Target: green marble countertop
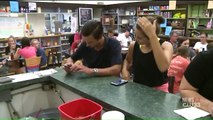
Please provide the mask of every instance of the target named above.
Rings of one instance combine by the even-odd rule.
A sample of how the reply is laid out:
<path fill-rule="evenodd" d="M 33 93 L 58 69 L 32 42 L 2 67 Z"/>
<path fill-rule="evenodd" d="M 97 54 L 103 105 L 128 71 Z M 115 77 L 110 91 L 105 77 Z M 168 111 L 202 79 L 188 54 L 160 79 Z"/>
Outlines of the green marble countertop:
<path fill-rule="evenodd" d="M 49 76 L 45 76 L 47 77 L 43 77 L 35 79 L 28 80 L 24 81 L 16 82 L 10 82 L 2 84 L 0 84 L 0 92 L 6 90 L 13 90 L 27 86 L 39 83 L 48 82 L 46 83 L 51 82 L 48 80 L 50 80 Z"/>
<path fill-rule="evenodd" d="M 76 93 L 93 100 L 99 103 L 109 110 L 119 110 L 125 113 L 130 118 L 155 119 L 184 119 L 172 111 L 174 110 L 182 108 L 182 104 L 179 96 L 171 94 L 167 94 L 163 92 L 159 91 L 153 89 L 136 83 L 130 82 L 124 85 L 120 86 L 116 86 L 110 85 L 110 82 L 116 80 L 118 77 L 90 77 L 84 74 L 78 73 L 80 74 L 68 74 L 63 70 L 58 70 L 59 72 L 55 74 L 51 75 L 51 79 L 56 83 L 61 85 L 67 88 Z"/>
<path fill-rule="evenodd" d="M 12 82 L 4 84 L 0 84 L 0 92 L 6 90 L 12 90 L 34 84 L 41 83 L 46 83 L 53 82 L 62 86 L 86 98 L 88 98 L 99 103 L 107 110 L 118 110 L 124 113 L 126 118 L 132 120 L 140 119 L 159 120 L 186 120 L 172 111 L 174 110 L 182 108 L 182 103 L 179 96 L 155 90 L 146 86 L 131 82 L 121 86 L 116 86 L 110 85 L 110 82 L 119 78 L 115 77 L 92 77 L 81 73 L 73 74 L 68 74 L 62 69 L 56 69 L 58 72 L 55 74 L 37 79 L 18 82 Z M 206 117 L 205 120 L 211 120 L 211 117 Z"/>

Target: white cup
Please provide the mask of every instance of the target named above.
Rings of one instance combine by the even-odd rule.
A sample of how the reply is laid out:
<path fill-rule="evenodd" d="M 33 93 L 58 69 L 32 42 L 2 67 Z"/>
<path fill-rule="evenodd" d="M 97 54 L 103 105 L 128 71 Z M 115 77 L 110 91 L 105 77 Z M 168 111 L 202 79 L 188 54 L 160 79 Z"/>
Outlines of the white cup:
<path fill-rule="evenodd" d="M 37 7 L 37 12 L 40 13 L 41 13 L 41 7 Z"/>
<path fill-rule="evenodd" d="M 123 113 L 118 111 L 107 111 L 109 112 L 105 112 L 102 116 L 101 120 L 125 120 L 125 117 Z"/>

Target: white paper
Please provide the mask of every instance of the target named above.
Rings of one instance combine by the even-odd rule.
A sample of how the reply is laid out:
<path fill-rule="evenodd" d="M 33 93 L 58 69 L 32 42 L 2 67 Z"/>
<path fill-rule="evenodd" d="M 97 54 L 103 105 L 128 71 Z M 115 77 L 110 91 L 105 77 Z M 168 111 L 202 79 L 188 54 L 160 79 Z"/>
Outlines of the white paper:
<path fill-rule="evenodd" d="M 46 76 L 56 73 L 57 71 L 53 69 L 49 69 L 47 70 L 43 70 L 34 72 L 34 74 L 39 76 L 42 77 L 42 76 Z"/>
<path fill-rule="evenodd" d="M 174 110 L 174 112 L 180 115 L 188 120 L 192 120 L 203 117 L 210 115 L 211 114 L 203 110 L 193 107 L 188 107 L 190 108 L 185 108 L 177 110 Z"/>
<path fill-rule="evenodd" d="M 29 80 L 36 79 L 44 76 L 48 76 L 57 72 L 57 71 L 53 69 L 49 69 L 47 70 L 37 71 L 33 73 L 32 71 L 32 73 L 28 73 L 20 74 L 9 76 L 7 77 L 14 78 L 13 82 L 17 82 Z"/>
<path fill-rule="evenodd" d="M 23 81 L 35 79 L 40 77 L 39 76 L 35 74 L 31 73 L 23 73 L 25 74 L 21 74 L 9 76 L 7 77 L 14 78 L 13 82 L 18 82 Z"/>

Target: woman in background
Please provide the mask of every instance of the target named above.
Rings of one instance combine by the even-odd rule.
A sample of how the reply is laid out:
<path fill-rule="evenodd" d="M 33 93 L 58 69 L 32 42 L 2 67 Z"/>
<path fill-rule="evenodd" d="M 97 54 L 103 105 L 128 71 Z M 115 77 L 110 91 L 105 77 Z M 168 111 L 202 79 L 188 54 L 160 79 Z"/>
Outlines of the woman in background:
<path fill-rule="evenodd" d="M 18 48 L 14 56 L 14 58 L 15 60 L 19 58 L 20 56 L 24 58 L 24 59 L 29 58 L 36 57 L 37 48 L 36 48 L 32 46 L 31 47 L 30 40 L 30 39 L 26 37 L 24 37 L 23 39 L 22 37 L 21 44 L 21 48 Z M 36 66 L 36 69 L 32 68 L 30 71 L 30 69 L 26 72 L 28 72 L 32 71 L 30 72 L 36 71 L 38 70 Z M 24 73 L 24 67 L 21 68 Z"/>
<path fill-rule="evenodd" d="M 79 43 L 80 45 L 81 40 L 81 36 L 80 32 L 77 31 L 74 35 L 74 40 L 72 44 L 71 45 L 71 49 L 70 53 L 72 54 L 77 50 Z"/>
<path fill-rule="evenodd" d="M 37 56 L 36 55 L 36 51 L 37 51 L 35 47 L 31 46 L 30 41 L 30 39 L 26 37 L 24 37 L 23 39 L 22 37 L 21 44 L 21 48 L 18 48 L 14 56 L 14 59 L 18 59 L 21 55 L 23 58 L 29 58 Z"/>
<path fill-rule="evenodd" d="M 6 55 L 9 59 L 9 60 L 13 60 L 14 58 L 14 56 L 17 51 L 20 47 L 20 46 L 16 44 L 16 39 L 11 35 L 8 39 L 8 46 L 7 46 L 5 51 Z M 17 60 L 13 61 L 9 61 L 3 66 L 7 69 L 3 69 L 8 71 L 6 72 L 13 73 L 23 73 L 22 67 L 23 67 L 22 61 L 20 60 Z"/>
<path fill-rule="evenodd" d="M 180 46 L 177 50 L 176 56 L 172 59 L 171 63 L 168 70 L 168 77 L 173 78 L 168 80 L 172 80 L 168 82 L 172 83 L 171 84 L 169 90 L 172 93 L 179 93 L 179 88 L 181 81 L 181 80 L 186 69 L 190 62 L 187 58 L 188 58 L 189 50 L 187 46 Z"/>
<path fill-rule="evenodd" d="M 159 40 L 157 35 L 160 33 L 160 24 L 164 22 L 164 19 L 160 16 L 150 16 L 146 17 L 142 17 L 138 18 L 137 25 L 136 24 L 135 38 L 136 42 L 132 42 L 129 47 L 129 49 L 126 57 L 124 61 L 122 72 L 122 77 L 127 80 L 130 79 L 130 76 L 129 69 L 131 65 L 133 68 L 133 72 L 134 76 L 133 81 L 160 90 L 167 92 L 168 92 L 167 73 L 171 60 L 173 52 L 173 49 L 171 43 L 165 41 Z"/>
<path fill-rule="evenodd" d="M 8 39 L 8 46 L 7 46 L 5 51 L 6 55 L 8 55 L 15 54 L 18 47 L 19 49 L 20 47 L 20 46 L 16 44 L 16 42 L 15 38 L 11 35 Z"/>
<path fill-rule="evenodd" d="M 207 33 L 202 32 L 199 37 L 200 37 L 200 42 L 196 42 L 193 48 L 193 50 L 194 48 L 197 54 L 198 54 L 198 53 L 203 51 L 207 51 L 207 47 L 208 43 L 207 41 L 208 35 Z"/>
<path fill-rule="evenodd" d="M 188 46 L 190 45 L 190 41 L 189 41 L 188 37 L 181 37 L 183 38 L 178 38 L 178 48 L 181 46 L 186 46 L 189 50 L 188 58 L 191 60 L 196 56 L 196 52 L 194 51 L 192 47 Z M 176 54 L 176 53 L 175 52 L 175 54 Z"/>

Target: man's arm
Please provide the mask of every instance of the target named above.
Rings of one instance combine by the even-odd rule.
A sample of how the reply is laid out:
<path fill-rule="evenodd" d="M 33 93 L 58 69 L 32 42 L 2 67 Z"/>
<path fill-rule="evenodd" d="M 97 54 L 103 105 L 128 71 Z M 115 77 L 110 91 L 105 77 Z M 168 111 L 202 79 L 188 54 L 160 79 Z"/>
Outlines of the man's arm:
<path fill-rule="evenodd" d="M 118 64 L 116 65 L 112 65 L 111 67 L 103 68 L 89 68 L 83 65 L 78 65 L 80 70 L 77 71 L 82 72 L 83 72 L 89 75 L 102 76 L 118 76 L 120 73 L 121 67 L 122 66 Z"/>
<path fill-rule="evenodd" d="M 115 65 L 114 65 L 110 67 L 100 69 L 96 69 L 99 71 L 95 72 L 96 75 L 98 75 L 102 76 L 109 75 L 119 76 L 121 68 L 121 65 L 119 64 Z"/>
<path fill-rule="evenodd" d="M 210 115 L 213 115 L 213 102 L 207 99 L 198 93 L 198 89 L 194 87 L 186 80 L 185 76 L 184 76 L 181 82 L 180 89 L 180 93 L 184 101 L 191 103 L 191 105 L 194 105 L 194 107 L 197 107 L 202 109 L 212 114 Z"/>

